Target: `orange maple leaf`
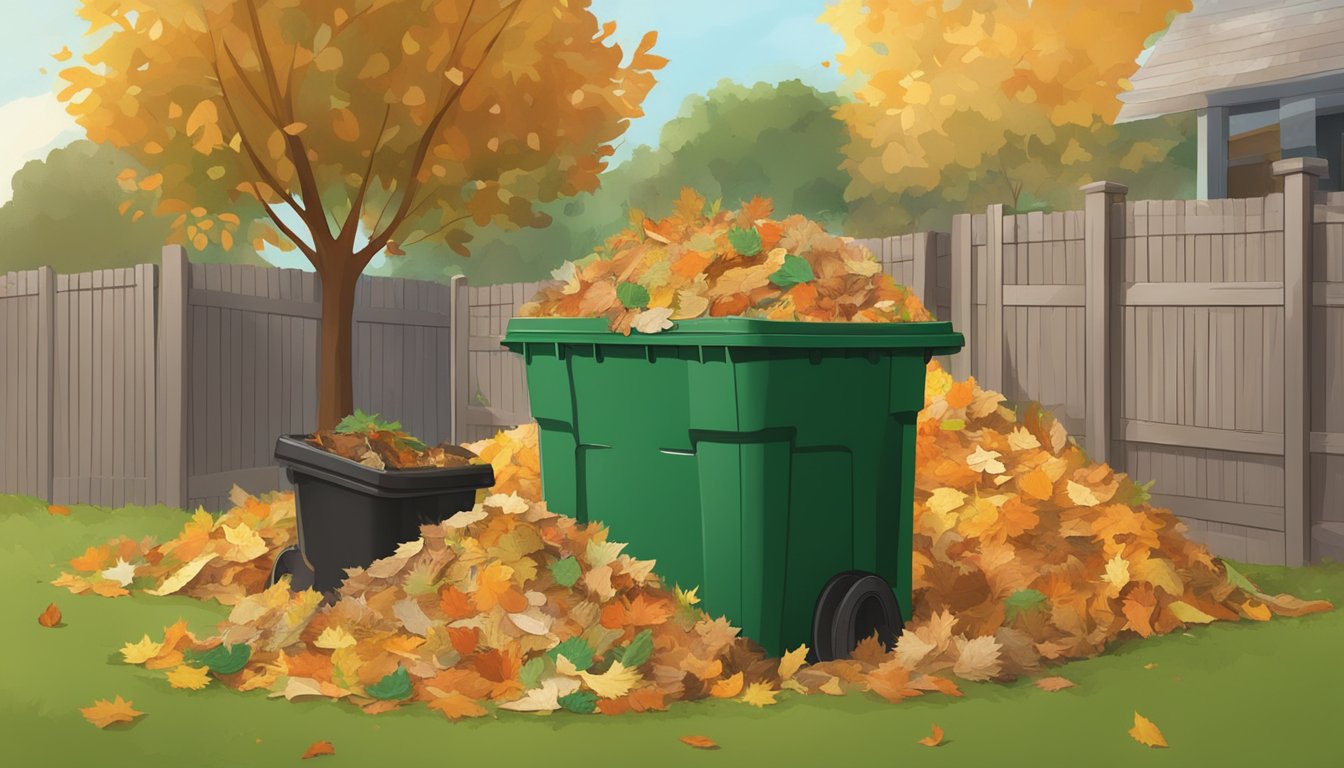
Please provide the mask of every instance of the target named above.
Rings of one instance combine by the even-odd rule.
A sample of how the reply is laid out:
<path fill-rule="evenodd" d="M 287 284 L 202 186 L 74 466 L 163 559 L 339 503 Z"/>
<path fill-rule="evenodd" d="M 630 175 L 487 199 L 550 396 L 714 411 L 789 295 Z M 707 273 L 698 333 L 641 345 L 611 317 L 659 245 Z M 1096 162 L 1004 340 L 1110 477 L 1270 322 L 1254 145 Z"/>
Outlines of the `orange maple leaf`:
<path fill-rule="evenodd" d="M 53 628 L 57 626 L 61 623 L 62 615 L 59 609 L 55 603 L 51 603 L 38 617 L 38 622 L 42 627 Z"/>
<path fill-rule="evenodd" d="M 100 571 L 109 565 L 111 561 L 111 551 L 108 546 L 88 547 L 84 554 L 71 559 L 70 564 L 75 570 L 86 572 Z"/>
<path fill-rule="evenodd" d="M 742 691 L 744 680 L 744 673 L 738 672 L 727 678 L 715 682 L 711 688 L 710 692 L 713 697 L 718 698 L 731 698 L 736 696 Z"/>
<path fill-rule="evenodd" d="M 456 620 L 465 618 L 474 614 L 468 595 L 460 590 L 455 586 L 449 586 L 440 591 L 440 609 L 451 619 Z"/>
<path fill-rule="evenodd" d="M 133 702 L 124 700 L 118 695 L 114 701 L 96 700 L 92 707 L 84 708 L 80 710 L 85 719 L 99 728 L 105 728 L 114 723 L 123 722 L 131 722 L 145 713 L 134 710 L 132 706 Z"/>
<path fill-rule="evenodd" d="M 428 707 L 440 712 L 450 719 L 455 720 L 463 718 L 471 718 L 485 716 L 488 712 L 475 701 L 459 692 L 453 691 L 442 697 L 437 698 L 429 702 Z"/>

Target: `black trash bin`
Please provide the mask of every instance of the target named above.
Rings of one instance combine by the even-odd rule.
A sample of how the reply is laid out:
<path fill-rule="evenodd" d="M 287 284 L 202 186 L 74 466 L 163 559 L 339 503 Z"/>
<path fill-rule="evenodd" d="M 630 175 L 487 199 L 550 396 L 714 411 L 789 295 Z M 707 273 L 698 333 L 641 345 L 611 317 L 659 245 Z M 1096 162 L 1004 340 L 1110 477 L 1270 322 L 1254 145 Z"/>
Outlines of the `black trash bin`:
<path fill-rule="evenodd" d="M 295 490 L 298 544 L 279 553 L 273 566 L 270 584 L 288 573 L 293 589 L 313 588 L 331 597 L 344 580 L 346 568 L 367 567 L 376 560 L 393 554 L 400 543 L 418 539 L 420 525 L 435 524 L 472 507 L 478 490 L 494 485 L 493 469 L 489 464 L 417 469 L 374 469 L 308 444 L 304 435 L 281 435 L 276 441 L 275 456 Z"/>

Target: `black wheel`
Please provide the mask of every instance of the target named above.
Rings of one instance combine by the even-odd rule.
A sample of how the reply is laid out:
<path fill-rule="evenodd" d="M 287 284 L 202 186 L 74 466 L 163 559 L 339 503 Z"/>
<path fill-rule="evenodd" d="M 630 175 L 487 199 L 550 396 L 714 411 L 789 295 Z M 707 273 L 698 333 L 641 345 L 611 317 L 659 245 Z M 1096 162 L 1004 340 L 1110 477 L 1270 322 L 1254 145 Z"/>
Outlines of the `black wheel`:
<path fill-rule="evenodd" d="M 282 550 L 276 557 L 267 586 L 272 586 L 279 581 L 282 576 L 287 575 L 291 576 L 291 589 L 296 592 L 311 588 L 314 583 L 314 574 L 304 561 L 301 551 L 297 546 L 291 546 Z"/>
<path fill-rule="evenodd" d="M 889 584 L 881 576 L 861 571 L 847 571 L 832 577 L 821 591 L 814 610 L 812 655 L 819 661 L 847 658 L 859 642 L 876 633 L 883 644 L 888 647 L 893 646 L 903 629 L 903 620 L 894 594 Z"/>

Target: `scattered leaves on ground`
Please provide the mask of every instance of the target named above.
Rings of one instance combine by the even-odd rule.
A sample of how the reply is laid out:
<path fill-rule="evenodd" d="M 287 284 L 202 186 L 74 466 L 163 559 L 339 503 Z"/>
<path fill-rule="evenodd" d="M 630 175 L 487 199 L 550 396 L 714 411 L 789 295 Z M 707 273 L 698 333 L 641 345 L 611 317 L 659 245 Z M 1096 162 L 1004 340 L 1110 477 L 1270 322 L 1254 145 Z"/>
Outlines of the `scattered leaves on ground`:
<path fill-rule="evenodd" d="M 1162 733 L 1154 723 L 1135 712 L 1134 717 L 1134 725 L 1128 732 L 1136 741 L 1149 747 L 1169 747 Z"/>
<path fill-rule="evenodd" d="M 1052 692 L 1056 692 L 1068 688 L 1076 687 L 1076 684 L 1066 678 L 1059 676 L 1052 676 L 1036 680 L 1035 686 L 1043 691 Z"/>
<path fill-rule="evenodd" d="M 133 709 L 132 702 L 123 700 L 121 696 L 117 696 L 114 701 L 96 700 L 93 706 L 79 710 L 85 719 L 99 728 L 105 728 L 115 723 L 133 721 L 145 713 Z"/>
<path fill-rule="evenodd" d="M 718 749 L 720 745 L 705 736 L 697 735 L 680 736 L 680 741 L 695 748 L 702 749 Z"/>
<path fill-rule="evenodd" d="M 944 731 L 936 724 L 932 724 L 931 731 L 931 735 L 923 738 L 918 741 L 922 745 L 930 747 L 935 747 L 939 746 L 943 743 Z"/>

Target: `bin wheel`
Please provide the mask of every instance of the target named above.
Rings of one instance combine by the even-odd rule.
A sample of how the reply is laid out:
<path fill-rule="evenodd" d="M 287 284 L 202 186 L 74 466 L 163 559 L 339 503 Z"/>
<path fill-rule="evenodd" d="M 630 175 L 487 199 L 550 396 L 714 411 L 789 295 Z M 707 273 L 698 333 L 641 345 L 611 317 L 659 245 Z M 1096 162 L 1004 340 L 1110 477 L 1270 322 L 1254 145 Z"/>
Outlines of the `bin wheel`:
<path fill-rule="evenodd" d="M 877 632 L 880 641 L 887 647 L 892 647 L 903 629 L 903 620 L 892 588 L 881 576 L 863 571 L 849 571 L 838 574 L 831 578 L 821 591 L 815 607 L 812 635 L 813 641 L 813 653 L 818 661 L 847 658 L 859 642 Z"/>
<path fill-rule="evenodd" d="M 301 552 L 297 546 L 290 546 L 282 550 L 276 557 L 267 586 L 272 586 L 278 582 L 282 576 L 287 575 L 291 576 L 291 590 L 296 592 L 311 588 L 314 583 L 314 573 L 305 563 Z"/>

